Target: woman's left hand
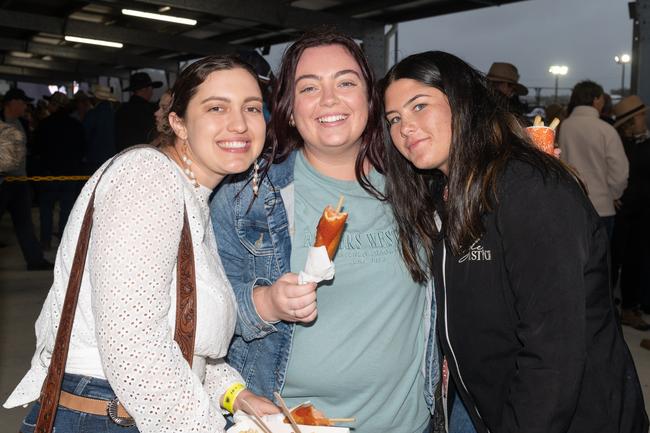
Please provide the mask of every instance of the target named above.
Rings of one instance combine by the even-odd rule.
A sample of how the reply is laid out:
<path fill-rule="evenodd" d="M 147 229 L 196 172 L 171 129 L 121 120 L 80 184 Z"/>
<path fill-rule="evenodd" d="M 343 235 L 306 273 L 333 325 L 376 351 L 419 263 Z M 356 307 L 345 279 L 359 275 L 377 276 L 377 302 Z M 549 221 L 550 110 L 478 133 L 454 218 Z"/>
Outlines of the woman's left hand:
<path fill-rule="evenodd" d="M 246 388 L 238 394 L 234 402 L 233 407 L 234 411 L 241 410 L 250 414 L 250 411 L 246 405 L 242 404 L 243 399 L 256 411 L 256 415 L 261 416 L 278 413 L 281 412 L 280 408 L 276 406 L 273 402 L 266 398 L 255 394 Z"/>

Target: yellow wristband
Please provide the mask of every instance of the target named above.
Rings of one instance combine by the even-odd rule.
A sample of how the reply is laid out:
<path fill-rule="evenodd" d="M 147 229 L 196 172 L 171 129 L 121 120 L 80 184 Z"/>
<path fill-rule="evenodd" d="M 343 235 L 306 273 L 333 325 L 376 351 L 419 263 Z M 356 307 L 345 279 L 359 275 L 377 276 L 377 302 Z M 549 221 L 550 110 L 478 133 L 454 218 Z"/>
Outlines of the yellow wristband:
<path fill-rule="evenodd" d="M 235 412 L 233 407 L 236 397 L 247 387 L 242 383 L 235 383 L 229 387 L 226 391 L 224 395 L 222 406 L 223 408 L 232 414 Z"/>

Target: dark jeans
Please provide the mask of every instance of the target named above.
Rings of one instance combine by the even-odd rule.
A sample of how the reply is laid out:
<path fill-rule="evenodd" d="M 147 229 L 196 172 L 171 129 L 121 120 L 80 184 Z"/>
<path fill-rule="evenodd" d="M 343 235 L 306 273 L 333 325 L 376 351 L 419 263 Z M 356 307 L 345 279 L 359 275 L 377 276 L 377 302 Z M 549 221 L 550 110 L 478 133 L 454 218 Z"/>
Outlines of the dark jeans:
<path fill-rule="evenodd" d="M 645 307 L 650 306 L 648 298 L 650 290 L 650 253 L 647 247 L 650 242 L 650 227 L 648 223 L 650 219 L 650 213 L 644 209 L 633 210 L 635 211 L 624 211 L 617 215 L 612 244 L 613 270 L 617 272 L 620 267 L 621 305 L 623 309 L 634 309 L 641 305 Z"/>
<path fill-rule="evenodd" d="M 45 244 L 50 244 L 53 231 L 53 219 L 55 203 L 58 201 L 60 206 L 58 232 L 59 234 L 63 233 L 66 224 L 70 213 L 80 190 L 79 182 L 73 181 L 56 181 L 52 182 L 42 182 L 39 191 L 40 225 L 40 241 Z"/>
<path fill-rule="evenodd" d="M 137 427 L 122 427 L 116 424 L 107 416 L 99 416 L 75 411 L 59 407 L 56 414 L 53 433 L 83 433 L 87 432 L 100 433 L 139 433 Z M 114 400 L 115 395 L 107 381 L 85 376 L 65 374 L 62 386 L 63 390 L 76 395 L 105 400 Z M 40 408 L 40 404 L 36 402 L 33 406 L 21 425 L 20 433 L 33 433 Z"/>
<path fill-rule="evenodd" d="M 600 217 L 600 219 L 603 223 L 605 226 L 609 241 L 610 240 L 611 241 L 614 229 L 615 221 L 615 216 L 611 215 L 613 216 L 608 216 Z"/>
<path fill-rule="evenodd" d="M 15 233 L 24 258 L 28 265 L 38 265 L 44 261 L 42 250 L 34 233 L 31 211 L 31 192 L 29 184 L 25 182 L 4 182 L 0 186 L 0 219 L 5 210 L 9 212 L 13 223 Z"/>

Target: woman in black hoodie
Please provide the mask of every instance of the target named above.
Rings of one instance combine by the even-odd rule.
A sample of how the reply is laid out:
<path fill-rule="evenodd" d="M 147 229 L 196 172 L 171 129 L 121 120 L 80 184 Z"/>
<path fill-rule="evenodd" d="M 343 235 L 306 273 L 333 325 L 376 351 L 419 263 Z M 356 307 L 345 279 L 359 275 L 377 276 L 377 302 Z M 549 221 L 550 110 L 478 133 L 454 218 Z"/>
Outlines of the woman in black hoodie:
<path fill-rule="evenodd" d="M 641 390 L 632 359 L 616 321 L 609 283 L 607 235 L 575 174 L 555 158 L 535 149 L 516 119 L 499 107 L 480 73 L 455 56 L 442 52 L 427 52 L 408 57 L 393 67 L 384 80 L 385 114 L 394 146 L 388 146 L 387 195 L 394 208 L 404 258 L 415 280 L 424 280 L 431 271 L 435 280 L 438 311 L 438 332 L 456 390 L 466 405 L 478 433 L 545 433 L 648 432 L 648 422 Z"/>

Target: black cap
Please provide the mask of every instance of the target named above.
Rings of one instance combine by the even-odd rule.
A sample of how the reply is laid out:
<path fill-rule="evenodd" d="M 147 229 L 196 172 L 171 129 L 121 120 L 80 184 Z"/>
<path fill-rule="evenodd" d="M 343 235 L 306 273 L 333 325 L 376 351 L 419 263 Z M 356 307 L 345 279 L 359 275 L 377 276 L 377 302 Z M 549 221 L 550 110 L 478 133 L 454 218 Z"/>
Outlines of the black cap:
<path fill-rule="evenodd" d="M 153 88 L 159 88 L 163 85 L 161 81 L 152 81 L 150 75 L 144 72 L 138 72 L 131 75 L 130 80 L 130 85 L 123 91 L 136 91 L 150 86 Z"/>
<path fill-rule="evenodd" d="M 5 94 L 3 98 L 4 103 L 8 102 L 12 100 L 22 100 L 28 103 L 32 102 L 33 98 L 28 97 L 22 89 L 16 88 L 10 88 Z"/>

